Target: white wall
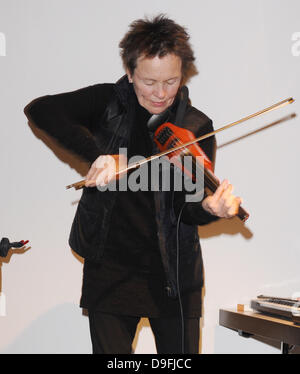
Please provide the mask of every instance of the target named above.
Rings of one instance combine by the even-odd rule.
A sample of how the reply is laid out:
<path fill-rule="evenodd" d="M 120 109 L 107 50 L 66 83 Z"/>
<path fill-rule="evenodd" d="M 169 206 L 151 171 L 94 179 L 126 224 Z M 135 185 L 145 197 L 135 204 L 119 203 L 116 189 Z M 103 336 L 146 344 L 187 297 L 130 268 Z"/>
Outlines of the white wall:
<path fill-rule="evenodd" d="M 1 236 L 13 240 L 30 239 L 31 249 L 26 252 L 10 254 L 1 264 L 1 291 L 6 295 L 6 315 L 0 316 L 0 353 L 87 353 L 91 351 L 87 318 L 78 306 L 81 291 L 82 263 L 71 251 L 67 242 L 70 227 L 81 192 L 65 189 L 66 185 L 81 179 L 82 163 L 74 170 L 68 165 L 69 156 L 43 135 L 28 126 L 22 108 L 34 98 L 47 94 L 68 91 L 100 82 L 113 82 L 123 74 L 117 45 L 133 19 L 162 12 L 189 28 L 200 74 L 189 85 L 193 104 L 212 118 L 216 128 L 291 96 L 297 100 L 294 104 L 257 118 L 217 136 L 218 146 L 216 174 L 219 178 L 227 178 L 234 184 L 236 193 L 242 196 L 251 216 L 244 226 L 236 220 L 219 222 L 200 229 L 205 267 L 205 282 L 204 315 L 202 323 L 202 353 L 248 352 L 253 353 L 279 353 L 278 348 L 255 340 L 245 342 L 236 334 L 218 325 L 218 309 L 244 303 L 261 293 L 280 296 L 291 296 L 300 290 L 300 255 L 298 235 L 299 179 L 297 163 L 299 159 L 300 43 L 292 39 L 300 29 L 300 4 L 298 0 L 211 0 L 165 1 L 123 0 L 0 0 L 0 40 L 5 41 L 0 50 L 1 207 Z M 155 353 L 151 331 L 145 324 L 136 340 L 136 353 Z M 256 133 L 249 134 L 282 119 L 286 120 Z M 294 113 L 298 115 L 292 119 L 286 118 Z"/>

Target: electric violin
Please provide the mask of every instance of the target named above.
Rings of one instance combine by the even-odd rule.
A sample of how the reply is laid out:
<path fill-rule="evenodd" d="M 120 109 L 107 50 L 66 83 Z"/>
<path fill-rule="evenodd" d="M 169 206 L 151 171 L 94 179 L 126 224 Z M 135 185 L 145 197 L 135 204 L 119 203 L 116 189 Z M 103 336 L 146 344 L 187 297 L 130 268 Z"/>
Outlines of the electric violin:
<path fill-rule="evenodd" d="M 200 147 L 199 142 L 216 134 L 260 115 L 294 102 L 294 98 L 288 98 L 255 113 L 247 116 L 237 121 L 231 123 L 213 131 L 196 138 L 192 132 L 186 129 L 181 128 L 170 123 L 164 123 L 157 128 L 154 134 L 154 140 L 161 152 L 137 162 L 131 164 L 126 168 L 116 172 L 116 176 L 138 168 L 146 163 L 161 157 L 166 156 L 176 165 L 182 168 L 186 175 L 194 180 L 196 175 L 192 172 L 184 169 L 181 160 L 185 155 L 192 156 L 193 163 L 195 168 L 202 168 L 202 172 L 204 173 L 204 186 L 213 193 L 218 187 L 220 183 L 218 178 L 214 175 L 211 161 Z M 240 206 L 237 215 L 242 221 L 246 221 L 249 216 L 248 212 Z M 76 190 L 85 187 L 85 179 L 65 187 L 68 189 L 74 187 Z M 200 156 L 202 162 L 198 161 Z"/>

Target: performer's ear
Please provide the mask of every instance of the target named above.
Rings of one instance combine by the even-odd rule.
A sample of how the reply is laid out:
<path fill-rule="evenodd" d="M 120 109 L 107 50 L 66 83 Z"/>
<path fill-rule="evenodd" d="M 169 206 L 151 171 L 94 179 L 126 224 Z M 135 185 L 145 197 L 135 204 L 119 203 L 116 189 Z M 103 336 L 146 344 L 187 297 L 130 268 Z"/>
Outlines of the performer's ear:
<path fill-rule="evenodd" d="M 131 74 L 127 68 L 126 72 L 128 79 L 129 83 L 133 83 L 132 75 Z"/>

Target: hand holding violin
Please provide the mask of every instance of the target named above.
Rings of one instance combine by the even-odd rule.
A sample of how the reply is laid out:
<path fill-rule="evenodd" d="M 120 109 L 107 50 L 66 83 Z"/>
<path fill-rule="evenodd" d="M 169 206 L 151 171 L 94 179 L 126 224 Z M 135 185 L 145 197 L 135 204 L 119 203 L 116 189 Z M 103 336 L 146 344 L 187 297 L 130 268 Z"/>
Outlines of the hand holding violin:
<path fill-rule="evenodd" d="M 127 156 L 120 154 L 114 155 L 100 155 L 93 163 L 90 168 L 85 180 L 85 186 L 88 187 L 103 186 L 109 183 L 114 180 L 119 178 L 126 173 L 127 161 Z M 120 171 L 124 170 L 124 173 L 120 172 Z"/>
<path fill-rule="evenodd" d="M 207 196 L 202 202 L 203 208 L 211 214 L 217 216 L 221 218 L 230 218 L 234 216 L 238 213 L 241 202 L 242 204 L 242 199 L 232 194 L 233 186 L 227 181 L 229 180 L 224 180 L 218 187 L 215 192 L 211 195 Z"/>

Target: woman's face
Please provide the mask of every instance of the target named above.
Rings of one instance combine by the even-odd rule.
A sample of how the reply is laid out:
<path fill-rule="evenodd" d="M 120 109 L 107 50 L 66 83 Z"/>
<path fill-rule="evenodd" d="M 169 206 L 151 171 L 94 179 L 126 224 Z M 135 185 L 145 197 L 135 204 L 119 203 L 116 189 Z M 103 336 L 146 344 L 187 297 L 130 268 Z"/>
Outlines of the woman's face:
<path fill-rule="evenodd" d="M 161 58 L 157 56 L 153 58 L 146 58 L 142 56 L 138 58 L 136 67 L 132 76 L 127 70 L 128 79 L 133 85 L 139 104 L 153 114 L 157 114 L 161 113 L 169 107 L 173 102 L 181 83 L 182 76 L 181 69 L 181 59 L 177 56 L 173 54 L 169 54 Z"/>

